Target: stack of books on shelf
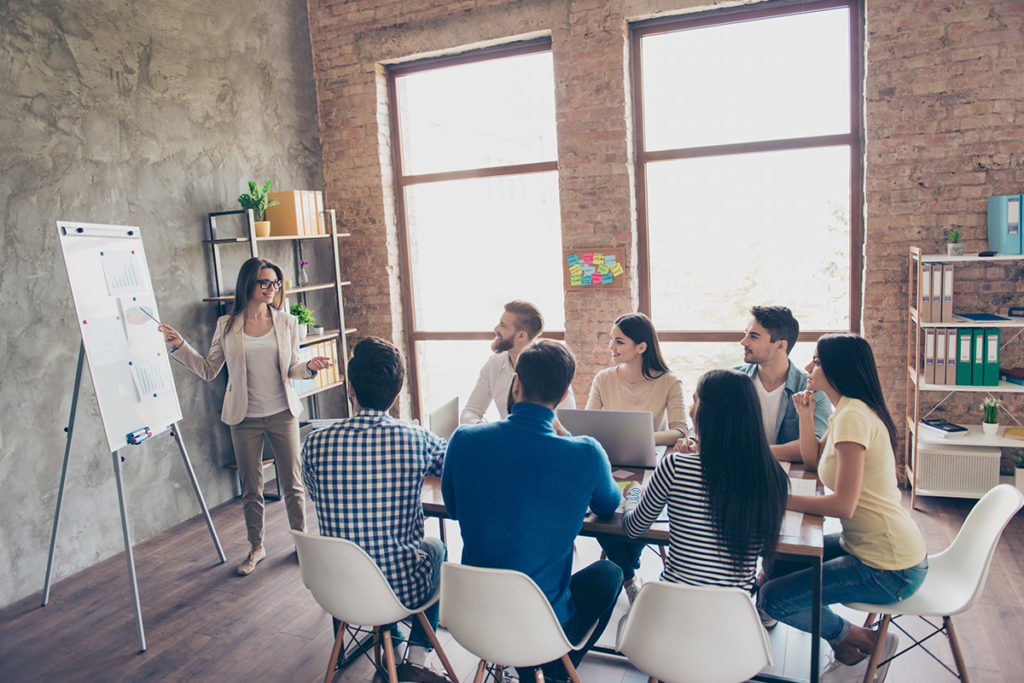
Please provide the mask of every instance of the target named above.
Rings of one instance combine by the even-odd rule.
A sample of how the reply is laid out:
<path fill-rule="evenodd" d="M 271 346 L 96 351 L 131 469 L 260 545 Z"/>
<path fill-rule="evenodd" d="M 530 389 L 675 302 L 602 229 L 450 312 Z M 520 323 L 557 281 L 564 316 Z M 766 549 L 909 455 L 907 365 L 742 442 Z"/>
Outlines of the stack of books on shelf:
<path fill-rule="evenodd" d="M 301 395 L 341 381 L 341 371 L 338 366 L 338 356 L 336 343 L 334 339 L 300 348 L 300 357 L 304 362 L 316 356 L 326 357 L 332 359 L 332 367 L 319 371 L 315 377 L 307 379 L 292 379 L 292 385 L 296 392 Z"/>
<path fill-rule="evenodd" d="M 953 423 L 941 418 L 933 417 L 926 417 L 921 420 L 918 425 L 918 431 L 921 436 L 926 436 L 930 438 L 940 438 L 944 439 L 967 435 L 968 431 L 967 428 Z"/>
<path fill-rule="evenodd" d="M 306 190 L 293 190 L 288 191 L 268 193 L 268 200 L 276 200 L 280 204 L 266 209 L 266 218 L 271 224 L 271 236 L 305 236 L 327 234 L 323 211 L 323 192 Z"/>

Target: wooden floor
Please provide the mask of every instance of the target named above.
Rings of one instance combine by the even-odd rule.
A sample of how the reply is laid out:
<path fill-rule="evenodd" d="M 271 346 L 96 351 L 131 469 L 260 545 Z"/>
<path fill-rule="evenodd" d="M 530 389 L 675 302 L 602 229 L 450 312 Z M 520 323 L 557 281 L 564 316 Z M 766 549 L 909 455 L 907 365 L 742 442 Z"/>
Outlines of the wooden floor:
<path fill-rule="evenodd" d="M 229 562 L 220 565 L 204 521 L 198 516 L 136 547 L 135 552 L 148 649 L 139 655 L 126 566 L 123 553 L 61 581 L 52 588 L 49 606 L 40 607 L 41 591 L 0 610 L 0 681 L 308 681 L 321 680 L 332 642 L 330 620 L 302 585 L 282 503 L 268 503 L 267 558 L 250 577 L 236 577 L 234 569 L 247 550 L 240 506 L 234 501 L 211 511 Z M 973 681 L 1007 682 L 1024 680 L 1024 649 L 1020 642 L 1024 627 L 1024 521 L 1021 515 L 1009 525 L 998 549 L 981 603 L 958 619 L 958 628 Z M 920 510 L 914 513 L 932 551 L 944 547 L 953 537 L 974 501 L 919 499 Z M 771 632 L 777 670 L 796 677 L 806 677 L 810 638 L 781 625 Z M 582 681 L 600 683 L 643 683 L 647 678 L 624 661 L 590 655 L 580 668 Z M 956 680 L 925 655 L 915 651 L 894 662 L 889 674 L 889 683 Z M 469 679 L 477 661 L 442 631 L 438 634 L 461 679 Z M 363 659 L 335 676 L 335 681 L 368 682 L 377 680 L 371 666 Z M 599 550 L 591 539 L 580 539 L 578 564 L 590 563 Z M 660 560 L 651 552 L 645 554 L 642 575 L 653 580 L 660 570 Z M 448 522 L 452 558 L 459 554 L 457 529 Z M 618 614 L 613 619 L 603 642 L 610 643 Z M 940 643 L 943 661 L 951 662 L 944 643 Z M 616 610 L 624 614 L 627 606 L 623 595 Z M 436 533 L 436 521 L 429 521 L 428 533 Z M 56 567 L 62 563 L 59 538 Z"/>

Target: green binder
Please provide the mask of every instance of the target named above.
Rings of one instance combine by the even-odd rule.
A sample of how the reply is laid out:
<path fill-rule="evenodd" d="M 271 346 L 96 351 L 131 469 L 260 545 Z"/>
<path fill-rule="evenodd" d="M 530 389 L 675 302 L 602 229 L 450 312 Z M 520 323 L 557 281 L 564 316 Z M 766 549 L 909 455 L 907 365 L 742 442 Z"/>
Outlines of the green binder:
<path fill-rule="evenodd" d="M 972 350 L 973 328 L 957 328 L 957 355 L 958 361 L 956 367 L 956 385 L 971 385 L 972 381 L 972 375 L 973 355 Z"/>
<path fill-rule="evenodd" d="M 974 328 L 972 331 L 972 385 L 977 386 L 984 385 L 985 344 L 985 330 L 982 328 Z"/>
<path fill-rule="evenodd" d="M 984 337 L 985 341 L 984 356 L 983 384 L 986 386 L 998 386 L 999 382 L 1000 338 L 1000 330 L 997 328 L 989 328 L 984 330 Z"/>

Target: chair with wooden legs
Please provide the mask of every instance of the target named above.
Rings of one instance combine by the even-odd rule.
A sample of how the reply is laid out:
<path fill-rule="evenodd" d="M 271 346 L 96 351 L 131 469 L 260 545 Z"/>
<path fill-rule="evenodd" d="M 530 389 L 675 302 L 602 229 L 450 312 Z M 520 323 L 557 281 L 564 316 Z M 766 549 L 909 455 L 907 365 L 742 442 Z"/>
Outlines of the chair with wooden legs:
<path fill-rule="evenodd" d="M 324 683 L 331 683 L 346 631 L 355 633 L 353 625 L 373 627 L 375 646 L 383 640 L 387 675 L 390 683 L 397 683 L 397 667 L 390 630 L 384 626 L 414 616 L 418 618 L 448 675 L 454 683 L 458 683 L 458 679 L 423 611 L 438 599 L 438 593 L 420 607 L 408 608 L 397 598 L 380 569 L 361 547 L 345 539 L 319 536 L 291 530 L 296 547 L 303 581 L 317 602 L 340 623 L 327 667 Z"/>
<path fill-rule="evenodd" d="M 746 680 L 773 663 L 771 645 L 749 593 L 739 588 L 691 585 L 665 582 L 649 582 L 642 587 L 630 611 L 619 623 L 616 649 L 627 657 L 632 664 L 649 676 L 649 683 L 735 683 Z"/>
<path fill-rule="evenodd" d="M 915 643 L 895 656 L 899 655 L 919 645 L 946 669 L 967 683 L 969 676 L 953 624 L 952 617 L 969 609 L 979 598 L 984 588 L 995 548 L 1005 527 L 1024 503 L 1024 495 L 1014 486 L 1001 484 L 988 491 L 970 512 L 952 543 L 944 550 L 928 557 L 929 568 L 924 582 L 912 596 L 897 603 L 882 605 L 853 602 L 847 604 L 850 608 L 869 613 L 864 626 L 872 626 L 877 615 L 881 615 L 877 645 L 871 654 L 864 681 L 868 683 L 874 679 L 876 668 L 885 663 L 878 661 L 883 640 L 891 622 Z M 957 672 L 953 672 L 921 643 L 942 631 L 947 636 Z M 934 629 L 921 640 L 913 637 L 894 620 L 901 616 L 918 616 Z M 925 617 L 942 617 L 942 626 L 936 626 Z"/>
<path fill-rule="evenodd" d="M 518 571 L 480 568 L 445 562 L 441 571 L 441 586 L 440 621 L 460 644 L 480 659 L 474 681 L 481 683 L 489 668 L 496 671 L 496 678 L 500 680 L 502 667 L 536 667 L 536 681 L 544 681 L 540 666 L 550 661 L 561 660 L 573 683 L 581 682 L 568 654 L 571 650 L 581 648 L 592 635 L 596 622 L 576 644 L 570 643 L 545 595 L 530 577 Z"/>

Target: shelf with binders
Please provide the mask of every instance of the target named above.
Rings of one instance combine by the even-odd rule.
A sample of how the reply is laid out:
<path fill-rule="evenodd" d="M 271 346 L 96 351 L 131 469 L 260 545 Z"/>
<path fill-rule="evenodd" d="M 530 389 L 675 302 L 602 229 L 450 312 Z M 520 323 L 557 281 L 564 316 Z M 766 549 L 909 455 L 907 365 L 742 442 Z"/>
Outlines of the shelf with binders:
<path fill-rule="evenodd" d="M 909 247 L 908 272 L 905 455 L 905 472 L 911 487 L 913 506 L 917 495 L 977 497 L 999 482 L 999 448 L 1018 448 L 1024 443 L 1001 435 L 983 435 L 980 425 L 972 424 L 978 417 L 956 417 L 971 414 L 978 393 L 1003 399 L 1024 394 L 1024 386 L 1002 378 L 1000 367 L 1005 350 L 1024 334 L 1024 317 L 997 316 L 986 311 L 1004 307 L 1010 297 L 993 285 L 1013 278 L 1005 269 L 1016 269 L 1024 255 L 964 255 L 924 254 L 919 247 Z M 943 438 L 918 427 L 920 420 L 936 412 L 952 421 L 965 423 L 967 435 Z M 972 313 L 954 314 L 954 293 L 960 309 L 970 307 Z M 1010 408 L 1005 405 L 1001 414 L 1016 422 Z M 978 319 L 963 317 L 976 314 Z"/>

